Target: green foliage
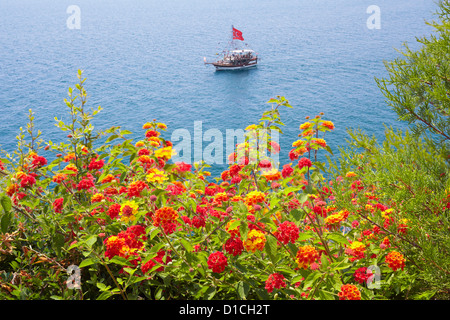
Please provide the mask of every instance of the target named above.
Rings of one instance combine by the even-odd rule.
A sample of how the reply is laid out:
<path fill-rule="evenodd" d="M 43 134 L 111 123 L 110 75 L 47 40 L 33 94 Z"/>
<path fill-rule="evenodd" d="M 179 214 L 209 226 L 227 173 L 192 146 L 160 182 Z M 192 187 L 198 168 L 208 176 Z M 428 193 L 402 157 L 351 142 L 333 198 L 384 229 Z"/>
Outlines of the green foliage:
<path fill-rule="evenodd" d="M 448 147 L 450 136 L 450 122 L 449 118 L 450 110 L 450 54 L 448 50 L 450 43 L 450 22 L 448 13 L 450 6 L 448 1 L 441 1 L 438 15 L 438 21 L 434 21 L 428 24 L 434 27 L 435 33 L 428 37 L 418 38 L 417 41 L 423 46 L 417 51 L 410 49 L 408 45 L 404 45 L 403 57 L 385 63 L 390 76 L 386 79 L 375 79 L 386 99 L 387 104 L 395 110 L 400 120 L 405 121 L 412 125 L 410 130 L 417 136 L 428 134 L 435 143 L 437 149 L 441 149 L 445 156 L 449 155 Z"/>

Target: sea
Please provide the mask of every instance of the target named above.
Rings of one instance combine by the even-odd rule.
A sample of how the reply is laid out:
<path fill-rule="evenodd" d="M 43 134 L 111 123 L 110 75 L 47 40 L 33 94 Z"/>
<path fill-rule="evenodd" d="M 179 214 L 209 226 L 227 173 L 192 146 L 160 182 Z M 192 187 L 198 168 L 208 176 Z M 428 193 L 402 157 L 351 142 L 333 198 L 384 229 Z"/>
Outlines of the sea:
<path fill-rule="evenodd" d="M 35 128 L 42 131 L 42 140 L 56 143 L 64 141 L 66 134 L 55 126 L 55 118 L 69 120 L 68 109 L 63 100 L 68 97 L 68 89 L 77 83 L 77 70 L 82 69 L 88 96 L 87 108 L 104 108 L 93 120 L 94 127 L 100 131 L 116 125 L 133 133 L 127 136 L 134 141 L 144 138 L 143 124 L 154 119 L 169 126 L 163 136 L 170 140 L 175 132 L 184 132 L 192 141 L 192 150 L 205 150 L 213 141 L 206 132 L 221 133 L 222 137 L 214 136 L 225 144 L 227 133 L 258 122 L 263 112 L 271 107 L 268 100 L 279 95 L 285 97 L 294 108 L 281 108 L 281 119 L 285 125 L 279 140 L 281 151 L 279 158 L 281 165 L 289 162 L 288 153 L 299 134 L 299 124 L 323 111 L 323 118 L 335 123 L 335 130 L 325 137 L 336 158 L 339 148 L 348 145 L 348 128 L 357 128 L 382 140 L 385 126 L 406 128 L 387 104 L 374 79 L 388 77 L 384 62 L 400 58 L 405 44 L 414 49 L 421 48 L 417 38 L 429 37 L 434 29 L 426 23 L 436 19 L 437 3 L 431 0 L 190 0 L 69 0 L 0 0 L 0 148 L 7 152 L 15 151 L 20 126 L 25 129 L 29 108 L 35 113 Z M 204 64 L 204 57 L 209 61 L 215 60 L 230 39 L 231 25 L 241 31 L 244 38 L 242 44 L 256 51 L 260 57 L 257 68 L 241 71 L 215 71 L 213 66 Z M 226 145 L 222 152 L 217 149 L 210 171 L 217 177 L 227 166 Z M 194 146 L 194 134 L 200 137 L 201 146 Z M 194 151 L 190 158 L 194 161 Z"/>

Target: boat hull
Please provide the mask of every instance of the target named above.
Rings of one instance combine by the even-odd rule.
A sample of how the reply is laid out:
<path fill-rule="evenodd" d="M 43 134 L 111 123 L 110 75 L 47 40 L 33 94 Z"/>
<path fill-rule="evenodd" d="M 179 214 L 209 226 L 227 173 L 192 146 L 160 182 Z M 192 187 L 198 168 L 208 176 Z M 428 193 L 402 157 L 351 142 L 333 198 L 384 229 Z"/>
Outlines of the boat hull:
<path fill-rule="evenodd" d="M 255 63 L 253 64 L 244 65 L 238 66 L 230 66 L 218 65 L 214 65 L 216 69 L 216 71 L 236 70 L 240 70 L 252 68 L 256 67 L 258 65 Z"/>

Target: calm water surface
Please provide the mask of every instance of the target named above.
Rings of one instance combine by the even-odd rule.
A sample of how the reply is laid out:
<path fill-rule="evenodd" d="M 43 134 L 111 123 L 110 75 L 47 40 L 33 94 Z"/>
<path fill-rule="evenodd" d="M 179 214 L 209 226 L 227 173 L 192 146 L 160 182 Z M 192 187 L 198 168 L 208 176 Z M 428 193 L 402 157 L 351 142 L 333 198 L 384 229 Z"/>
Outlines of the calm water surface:
<path fill-rule="evenodd" d="M 19 127 L 25 125 L 28 108 L 36 111 L 36 122 L 45 140 L 60 141 L 64 136 L 54 125 L 54 117 L 67 118 L 64 100 L 67 96 L 67 89 L 75 83 L 77 69 L 84 69 L 90 107 L 101 105 L 104 109 L 94 123 L 101 130 L 117 124 L 131 131 L 135 140 L 143 136 L 142 123 L 155 119 L 168 125 L 167 139 L 175 129 L 183 128 L 194 134 L 194 122 L 201 121 L 203 132 L 211 128 L 219 129 L 225 135 L 226 129 L 239 129 L 256 122 L 267 107 L 266 101 L 277 94 L 287 97 L 295 109 L 283 110 L 281 119 L 287 124 L 280 142 L 282 149 L 282 163 L 288 162 L 287 154 L 298 133 L 298 126 L 306 116 L 314 116 L 321 111 L 336 124 L 336 130 L 326 138 L 333 150 L 345 143 L 347 127 L 358 127 L 381 138 L 385 124 L 399 126 L 376 85 L 374 78 L 387 76 L 382 60 L 392 60 L 400 55 L 394 48 L 401 48 L 403 42 L 408 42 L 412 48 L 419 48 L 414 37 L 429 35 L 432 29 L 423 22 L 432 19 L 437 7 L 432 0 L 350 0 L 340 1 L 282 0 L 210 1 L 202 0 L 134 1 L 73 0 L 69 1 L 22 1 L 2 0 L 0 4 L 0 145 L 7 151 L 13 151 Z M 242 31 L 246 42 L 259 53 L 261 60 L 257 69 L 238 72 L 215 72 L 213 67 L 203 65 L 203 57 L 213 58 L 227 39 L 232 24 Z M 381 8 L 381 29 L 369 30 L 365 24 L 370 15 L 365 11 L 373 3 Z M 70 15 L 66 11 L 69 5 L 77 5 L 81 11 L 81 29 L 69 30 L 66 21 Z M 215 166 L 214 173 L 220 172 L 225 166 Z"/>

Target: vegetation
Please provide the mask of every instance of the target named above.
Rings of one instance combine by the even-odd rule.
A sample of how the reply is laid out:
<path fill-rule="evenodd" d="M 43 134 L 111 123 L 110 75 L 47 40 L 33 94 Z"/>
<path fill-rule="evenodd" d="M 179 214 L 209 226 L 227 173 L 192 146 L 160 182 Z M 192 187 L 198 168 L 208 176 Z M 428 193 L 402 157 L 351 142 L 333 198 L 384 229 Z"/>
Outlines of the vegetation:
<path fill-rule="evenodd" d="M 304 300 L 415 299 L 446 299 L 450 298 L 449 233 L 450 188 L 448 154 L 449 121 L 448 17 L 449 3 L 441 2 L 438 22 L 433 22 L 438 35 L 420 40 L 424 47 L 415 53 L 406 47 L 403 58 L 387 64 L 390 78 L 376 81 L 401 120 L 411 123 L 411 132 L 386 128 L 385 139 L 381 144 L 358 130 L 349 130 L 350 140 L 338 158 L 330 154 L 328 164 L 316 161 L 318 152 L 332 153 L 324 138 L 334 130 L 334 124 L 320 115 L 305 120 L 299 127 L 299 137 L 288 151 L 291 162 L 278 169 L 267 153 L 286 152 L 267 134 L 283 125 L 280 108 L 291 107 L 287 99 L 279 96 L 268 101 L 271 107 L 258 122 L 247 127 L 247 139 L 228 157 L 233 163 L 216 180 L 210 177 L 206 163 L 169 163 L 174 151 L 171 142 L 161 137 L 166 125 L 156 121 L 144 123 L 142 139 L 138 141 L 126 138 L 131 132 L 118 127 L 96 132 L 90 122 L 101 109 L 87 110 L 87 99 L 82 72 L 78 73 L 79 82 L 65 100 L 70 117 L 69 123 L 56 119 L 56 125 L 67 134 L 67 140 L 61 143 L 43 142 L 35 128 L 31 109 L 27 129 L 17 135 L 17 151 L 5 154 L 0 163 L 1 206 L 0 217 L 0 298 L 5 299 L 270 299 Z"/>

